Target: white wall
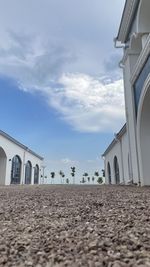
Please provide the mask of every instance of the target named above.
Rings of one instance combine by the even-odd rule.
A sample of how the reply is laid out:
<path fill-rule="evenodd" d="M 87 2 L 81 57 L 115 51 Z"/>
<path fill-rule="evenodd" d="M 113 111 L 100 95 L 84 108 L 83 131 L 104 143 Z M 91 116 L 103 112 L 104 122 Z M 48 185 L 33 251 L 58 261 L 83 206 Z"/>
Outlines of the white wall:
<path fill-rule="evenodd" d="M 30 183 L 34 184 L 34 168 L 36 164 L 39 166 L 40 171 L 39 175 L 39 179 L 40 181 L 41 172 L 41 168 L 42 160 L 31 153 L 25 150 L 21 147 L 13 142 L 4 137 L 5 136 L 0 135 L 0 147 L 2 147 L 6 154 L 7 159 L 6 162 L 6 173 L 5 178 L 0 178 L 0 184 L 2 184 L 9 185 L 11 181 L 11 172 L 12 158 L 16 155 L 18 155 L 20 158 L 22 162 L 21 179 L 21 184 L 24 184 L 25 178 L 25 165 L 28 160 L 31 161 L 32 167 L 32 182 Z M 4 182 L 5 179 L 5 184 Z"/>
<path fill-rule="evenodd" d="M 140 179 L 142 185 L 150 185 L 149 172 L 150 174 L 150 128 L 149 124 L 150 102 L 150 84 L 147 90 L 146 96 L 141 103 L 142 92 L 140 97 L 141 109 L 139 113 L 139 106 L 138 109 L 138 118 L 136 118 L 134 96 L 134 85 L 131 81 L 131 77 L 136 79 L 139 74 L 135 75 L 135 70 L 143 67 L 142 65 L 146 60 L 149 51 L 150 54 L 150 41 L 148 37 L 150 32 L 150 18 L 149 14 L 150 8 L 150 0 L 140 0 L 138 9 L 133 22 L 127 41 L 126 45 L 124 49 L 124 54 L 122 62 L 124 79 L 124 92 L 125 98 L 126 120 L 127 133 L 121 137 L 121 141 L 116 143 L 113 147 L 107 154 L 105 159 L 106 181 L 108 183 L 107 162 L 109 161 L 111 166 L 112 174 L 112 183 L 114 183 L 114 172 L 113 159 L 116 154 L 119 162 L 120 172 L 121 179 L 125 178 L 125 182 L 132 179 L 134 183 L 140 184 Z M 128 156 L 131 159 L 128 165 Z M 126 24 L 122 26 L 126 29 Z M 123 151 L 121 159 L 121 150 Z M 128 17 L 125 18 L 128 20 Z M 133 77 L 131 76 L 136 75 Z"/>
<path fill-rule="evenodd" d="M 118 160 L 119 165 L 120 177 L 120 183 L 125 183 L 125 184 L 129 181 L 129 177 L 128 158 L 129 151 L 128 146 L 128 140 L 127 131 L 122 137 L 121 139 L 116 142 L 116 143 L 112 148 L 105 156 L 105 166 L 106 180 L 106 184 L 109 184 L 108 179 L 108 172 L 107 168 L 108 162 L 110 163 L 111 171 L 111 176 L 112 184 L 115 184 L 115 180 L 114 163 L 114 157 L 116 156 Z"/>

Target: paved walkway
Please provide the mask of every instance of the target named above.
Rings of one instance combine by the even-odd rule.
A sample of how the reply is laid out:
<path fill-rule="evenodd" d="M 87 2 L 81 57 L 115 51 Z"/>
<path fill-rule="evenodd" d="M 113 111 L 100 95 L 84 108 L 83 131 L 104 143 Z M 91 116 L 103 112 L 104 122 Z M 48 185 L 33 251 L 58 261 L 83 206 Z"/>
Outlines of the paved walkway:
<path fill-rule="evenodd" d="M 32 266 L 36 267 L 81 266 L 97 267 L 106 266 L 110 267 L 129 266 L 150 266 L 150 188 L 145 188 L 105 186 L 56 186 L 33 186 L 26 187 L 22 186 L 2 187 L 0 189 L 0 266 L 13 266 L 17 267 Z"/>

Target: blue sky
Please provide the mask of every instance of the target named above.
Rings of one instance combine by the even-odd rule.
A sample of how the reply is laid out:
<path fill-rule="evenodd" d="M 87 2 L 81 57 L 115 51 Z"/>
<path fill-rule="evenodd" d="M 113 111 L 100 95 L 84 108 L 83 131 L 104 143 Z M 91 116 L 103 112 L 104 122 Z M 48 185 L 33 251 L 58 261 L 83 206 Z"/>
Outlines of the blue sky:
<path fill-rule="evenodd" d="M 15 0 L 11 1 L 5 0 L 0 0 L 0 105 L 0 128 L 45 157 L 46 172 L 63 170 L 69 176 L 71 166 L 76 166 L 78 181 L 85 170 L 91 175 L 96 170 L 101 170 L 103 166 L 101 155 L 113 137 L 113 133 L 119 130 L 124 122 L 124 107 L 122 74 L 118 67 L 118 63 L 121 58 L 121 51 L 113 48 L 113 39 L 117 33 L 125 0 L 117 0 L 112 2 L 108 0 L 82 0 L 82 6 L 80 0 L 29 0 Z"/>

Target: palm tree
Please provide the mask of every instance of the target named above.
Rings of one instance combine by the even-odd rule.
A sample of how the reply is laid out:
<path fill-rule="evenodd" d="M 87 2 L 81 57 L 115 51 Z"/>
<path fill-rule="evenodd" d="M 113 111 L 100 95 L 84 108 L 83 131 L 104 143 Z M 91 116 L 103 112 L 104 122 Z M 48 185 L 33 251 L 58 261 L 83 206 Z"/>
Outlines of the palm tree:
<path fill-rule="evenodd" d="M 84 183 L 82 184 L 86 183 L 85 177 L 82 177 L 82 179 L 81 183 Z"/>
<path fill-rule="evenodd" d="M 86 172 L 82 175 L 85 177 L 89 176 L 88 175 L 88 173 Z"/>
<path fill-rule="evenodd" d="M 73 184 L 75 184 L 75 171 L 76 171 L 75 167 L 71 167 L 71 175 L 73 178 Z"/>
<path fill-rule="evenodd" d="M 88 173 L 86 171 L 83 175 L 84 179 L 84 184 L 86 181 L 87 176 L 88 178 Z"/>
<path fill-rule="evenodd" d="M 63 172 L 61 169 L 59 172 L 61 184 L 62 184 L 62 180 Z"/>
<path fill-rule="evenodd" d="M 64 181 L 65 175 L 66 174 L 62 173 L 62 181 L 64 185 Z"/>
<path fill-rule="evenodd" d="M 87 177 L 88 183 L 90 182 L 90 177 Z"/>
<path fill-rule="evenodd" d="M 67 177 L 66 182 L 66 184 L 69 184 L 69 179 Z"/>
<path fill-rule="evenodd" d="M 55 177 L 55 172 L 51 172 L 50 174 L 51 176 L 51 185 L 52 183 L 52 182 Z"/>
<path fill-rule="evenodd" d="M 92 182 L 94 183 L 95 179 L 94 175 L 92 178 Z"/>
<path fill-rule="evenodd" d="M 95 171 L 94 175 L 98 177 L 99 177 L 99 172 L 97 171 Z"/>
<path fill-rule="evenodd" d="M 106 170 L 102 169 L 102 176 L 105 177 L 105 171 Z"/>

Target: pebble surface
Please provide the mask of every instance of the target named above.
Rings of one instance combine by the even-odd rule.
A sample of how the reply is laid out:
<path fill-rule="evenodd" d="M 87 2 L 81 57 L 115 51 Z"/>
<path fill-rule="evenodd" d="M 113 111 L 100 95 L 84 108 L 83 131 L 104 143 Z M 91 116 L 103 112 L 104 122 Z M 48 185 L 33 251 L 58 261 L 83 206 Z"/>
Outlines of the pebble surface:
<path fill-rule="evenodd" d="M 63 186 L 48 185 L 46 186 L 22 186 L 0 187 L 0 266 L 12 267 L 60 267 L 69 266 L 74 267 L 79 266 L 84 267 L 133 267 L 150 267 L 150 188 L 141 188 L 129 186 L 88 186 L 84 185 L 78 186 Z"/>

